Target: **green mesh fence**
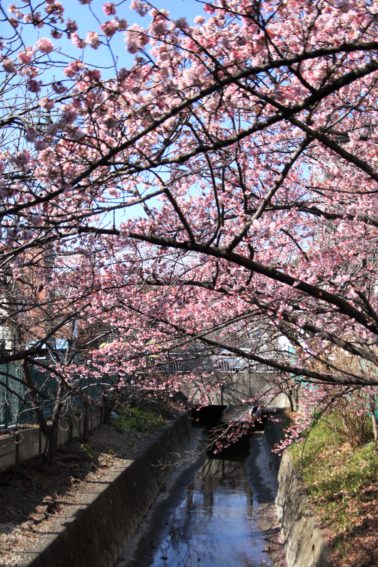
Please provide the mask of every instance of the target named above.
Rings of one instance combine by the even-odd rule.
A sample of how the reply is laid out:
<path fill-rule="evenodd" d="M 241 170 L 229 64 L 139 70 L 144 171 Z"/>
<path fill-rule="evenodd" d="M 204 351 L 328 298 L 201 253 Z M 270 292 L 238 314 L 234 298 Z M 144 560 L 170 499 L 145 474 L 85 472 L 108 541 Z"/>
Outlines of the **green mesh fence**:
<path fill-rule="evenodd" d="M 1 365 L 0 366 L 0 428 L 5 429 L 26 423 L 32 423 L 36 421 L 36 417 L 31 405 L 30 397 L 23 381 L 23 372 L 21 363 L 15 362 Z M 56 379 L 40 371 L 37 367 L 32 368 L 32 382 L 40 393 L 38 401 L 40 407 L 47 418 L 52 414 L 57 388 L 57 383 Z M 93 403 L 99 402 L 102 398 L 104 391 L 104 384 L 111 385 L 117 381 L 115 377 L 110 378 L 102 378 L 101 383 L 97 380 L 90 380 L 78 379 L 76 382 L 77 394 L 69 397 L 67 402 L 70 408 L 80 409 L 83 405 L 83 401 L 80 392 L 85 392 L 87 398 Z"/>
<path fill-rule="evenodd" d="M 14 362 L 0 365 L 0 427 L 7 428 L 19 423 L 25 406 L 25 387 L 22 381 L 22 369 L 20 364 Z"/>

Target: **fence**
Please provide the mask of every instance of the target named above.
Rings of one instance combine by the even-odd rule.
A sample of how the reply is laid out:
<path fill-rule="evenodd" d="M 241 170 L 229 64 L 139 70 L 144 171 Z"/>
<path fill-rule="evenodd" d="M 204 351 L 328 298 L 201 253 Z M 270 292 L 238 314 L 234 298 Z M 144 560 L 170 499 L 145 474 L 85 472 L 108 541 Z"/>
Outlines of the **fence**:
<path fill-rule="evenodd" d="M 16 363 L 0 364 L 0 428 L 8 428 L 15 425 L 24 419 L 27 420 L 27 416 L 24 411 L 26 403 L 25 396 L 25 386 L 23 383 L 23 377 L 22 368 L 20 363 Z"/>
<path fill-rule="evenodd" d="M 9 429 L 19 425 L 36 423 L 36 419 L 28 391 L 23 379 L 22 363 L 14 362 L 0 365 L 0 431 Z M 57 389 L 57 381 L 54 377 L 40 371 L 35 367 L 31 367 L 31 381 L 40 393 L 39 404 L 46 418 L 50 417 L 52 413 Z M 87 396 L 97 405 L 101 399 L 104 391 L 103 387 L 105 383 L 110 385 L 116 381 L 116 377 L 110 378 L 101 378 L 101 384 L 96 379 L 91 380 L 78 379 L 75 384 L 77 393 L 66 399 L 70 409 L 81 409 L 83 406 L 82 391 L 86 392 Z"/>

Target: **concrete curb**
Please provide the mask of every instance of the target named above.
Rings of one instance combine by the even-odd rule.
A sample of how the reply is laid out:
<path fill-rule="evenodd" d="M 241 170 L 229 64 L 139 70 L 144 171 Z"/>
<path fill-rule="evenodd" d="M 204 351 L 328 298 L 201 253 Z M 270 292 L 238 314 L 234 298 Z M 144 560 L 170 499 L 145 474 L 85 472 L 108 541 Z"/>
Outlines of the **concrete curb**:
<path fill-rule="evenodd" d="M 184 415 L 172 425 L 162 431 L 161 435 L 134 460 L 129 462 L 126 466 L 94 484 L 92 491 L 86 495 L 85 501 L 74 507 L 68 517 L 61 520 L 54 533 L 45 534 L 38 548 L 28 551 L 20 565 L 31 567 L 113 567 L 126 542 L 138 528 L 144 516 L 158 495 L 172 468 L 183 455 L 191 436 L 191 425 Z"/>

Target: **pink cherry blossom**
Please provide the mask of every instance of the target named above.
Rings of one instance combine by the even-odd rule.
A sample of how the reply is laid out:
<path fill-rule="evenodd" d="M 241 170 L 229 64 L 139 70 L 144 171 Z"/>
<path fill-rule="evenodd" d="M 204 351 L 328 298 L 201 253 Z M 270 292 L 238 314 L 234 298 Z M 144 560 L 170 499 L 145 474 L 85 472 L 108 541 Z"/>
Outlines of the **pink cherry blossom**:
<path fill-rule="evenodd" d="M 149 7 L 147 3 L 142 0 L 133 0 L 131 3 L 130 7 L 137 12 L 140 16 L 144 16 L 148 13 L 149 9 Z"/>
<path fill-rule="evenodd" d="M 64 71 L 64 73 L 66 76 L 71 78 L 75 76 L 83 70 L 85 66 L 82 62 L 78 61 L 73 61 L 67 65 Z"/>
<path fill-rule="evenodd" d="M 54 47 L 53 43 L 47 38 L 41 38 L 37 41 L 36 46 L 36 48 L 40 51 L 47 54 L 53 51 Z"/>
<path fill-rule="evenodd" d="M 101 29 L 106 36 L 108 37 L 112 37 L 116 32 L 119 28 L 119 22 L 117 19 L 113 19 L 105 22 L 101 25 Z"/>
<path fill-rule="evenodd" d="M 27 88 L 30 92 L 37 93 L 41 90 L 41 82 L 34 79 L 29 79 L 26 85 L 27 85 Z"/>
<path fill-rule="evenodd" d="M 99 47 L 100 43 L 99 37 L 97 32 L 88 32 L 85 41 L 85 43 L 95 49 Z"/>
<path fill-rule="evenodd" d="M 17 153 L 13 158 L 14 163 L 19 167 L 23 167 L 27 165 L 31 159 L 31 155 L 29 151 L 25 150 L 22 151 Z"/>
<path fill-rule="evenodd" d="M 7 72 L 8 72 L 12 73 L 16 71 L 16 67 L 15 63 L 12 59 L 8 58 L 4 58 L 2 61 L 2 65 L 4 70 Z"/>
<path fill-rule="evenodd" d="M 87 43 L 75 32 L 71 34 L 71 38 L 70 38 L 74 46 L 80 49 L 83 49 Z"/>
<path fill-rule="evenodd" d="M 33 49 L 29 47 L 26 50 L 19 52 L 17 56 L 21 64 L 27 64 L 31 62 L 34 55 L 34 53 Z"/>
<path fill-rule="evenodd" d="M 107 2 L 103 4 L 103 11 L 106 16 L 116 15 L 116 8 L 114 3 L 110 2 Z"/>

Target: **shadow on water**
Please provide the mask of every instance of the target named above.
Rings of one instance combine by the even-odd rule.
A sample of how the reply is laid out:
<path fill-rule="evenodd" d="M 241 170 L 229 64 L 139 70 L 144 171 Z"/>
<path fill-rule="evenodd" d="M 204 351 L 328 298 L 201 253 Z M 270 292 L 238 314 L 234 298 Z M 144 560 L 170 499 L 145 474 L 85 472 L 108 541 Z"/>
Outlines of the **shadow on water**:
<path fill-rule="evenodd" d="M 195 565 L 210 567 L 266 567 L 274 565 L 267 552 L 267 543 L 272 531 L 269 526 L 262 527 L 260 522 L 261 506 L 274 501 L 274 483 L 270 482 L 266 463 L 262 462 L 261 437 L 251 440 L 251 453 L 245 458 L 239 460 L 211 459 L 202 456 L 179 476 L 167 495 L 156 505 L 133 552 L 132 556 L 119 562 L 116 567 L 190 567 Z"/>

